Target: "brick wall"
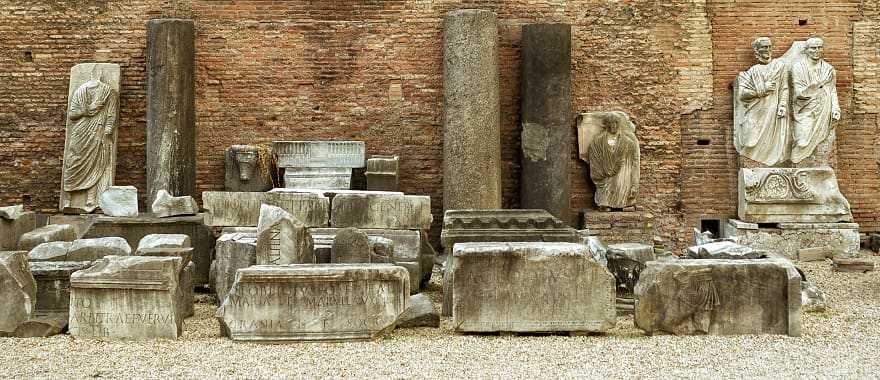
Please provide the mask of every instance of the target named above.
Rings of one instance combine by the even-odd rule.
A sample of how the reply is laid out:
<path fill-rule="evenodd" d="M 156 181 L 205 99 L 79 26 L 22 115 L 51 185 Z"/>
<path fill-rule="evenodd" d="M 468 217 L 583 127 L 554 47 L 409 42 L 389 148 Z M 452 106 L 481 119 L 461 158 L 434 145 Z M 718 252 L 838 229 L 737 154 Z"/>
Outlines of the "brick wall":
<path fill-rule="evenodd" d="M 828 59 L 839 69 L 839 87 L 845 118 L 839 137 L 838 177 L 859 221 L 879 231 L 876 144 L 877 113 L 869 108 L 854 114 L 850 103 L 870 105 L 877 98 L 876 87 L 876 33 L 854 27 L 853 21 L 877 21 L 878 8 L 873 1 L 773 2 L 748 3 L 716 0 L 620 1 L 509 0 L 505 1 L 187 1 L 73 2 L 0 0 L 0 185 L 0 204 L 25 202 L 30 208 L 50 213 L 56 208 L 61 170 L 68 75 L 71 65 L 88 61 L 114 62 L 122 65 L 121 116 L 116 183 L 144 188 L 144 73 L 145 21 L 161 17 L 193 17 L 197 28 L 197 191 L 223 190 L 223 149 L 235 143 L 265 143 L 282 139 L 348 139 L 365 141 L 368 154 L 400 154 L 401 191 L 431 196 L 436 227 L 442 214 L 442 34 L 444 13 L 455 8 L 481 8 L 496 11 L 499 20 L 503 162 L 505 172 L 503 206 L 517 208 L 520 164 L 519 127 L 520 26 L 532 22 L 571 22 L 573 112 L 619 109 L 628 112 L 636 123 L 642 154 L 640 210 L 654 215 L 654 228 L 678 246 L 684 246 L 700 216 L 732 217 L 735 213 L 735 156 L 730 138 L 730 82 L 735 74 L 753 64 L 749 44 L 753 36 L 770 32 L 778 55 L 794 40 L 816 33 L 826 38 Z M 572 207 L 576 210 L 593 207 L 586 167 L 572 150 Z M 862 40 L 874 47 L 852 50 Z"/>

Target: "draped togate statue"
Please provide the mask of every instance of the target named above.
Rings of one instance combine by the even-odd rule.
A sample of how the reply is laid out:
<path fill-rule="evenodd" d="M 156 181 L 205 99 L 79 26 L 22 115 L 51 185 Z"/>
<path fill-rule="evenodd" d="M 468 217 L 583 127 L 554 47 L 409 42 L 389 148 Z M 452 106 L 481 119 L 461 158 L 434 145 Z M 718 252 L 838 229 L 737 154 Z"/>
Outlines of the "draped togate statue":
<path fill-rule="evenodd" d="M 116 132 L 118 121 L 118 95 L 120 70 L 117 64 L 108 64 L 88 63 L 74 66 L 71 70 L 71 74 L 62 180 L 60 210 L 65 213 L 88 213 L 97 208 L 99 194 L 113 185 L 116 159 Z"/>
<path fill-rule="evenodd" d="M 758 63 L 745 72 L 739 73 L 734 86 L 734 146 L 741 155 L 769 166 L 780 164 L 788 159 L 790 126 L 787 109 L 789 100 L 788 66 L 785 60 L 771 58 L 771 40 L 765 36 L 755 40 L 752 45 Z"/>
<path fill-rule="evenodd" d="M 578 130 L 579 148 L 580 158 L 589 164 L 590 176 L 596 187 L 594 201 L 600 210 L 606 211 L 612 208 L 624 208 L 634 206 L 638 195 L 640 172 L 640 155 L 638 141 L 635 135 L 635 126 L 624 112 L 615 111 L 611 112 L 588 113 L 579 115 Z"/>
<path fill-rule="evenodd" d="M 836 70 L 823 59 L 823 40 L 819 38 L 809 38 L 804 49 L 804 57 L 792 63 L 791 73 L 793 117 L 793 138 L 791 154 L 791 162 L 797 163 L 812 155 L 817 146 L 827 138 L 833 132 L 834 124 L 841 116 L 836 89 Z"/>

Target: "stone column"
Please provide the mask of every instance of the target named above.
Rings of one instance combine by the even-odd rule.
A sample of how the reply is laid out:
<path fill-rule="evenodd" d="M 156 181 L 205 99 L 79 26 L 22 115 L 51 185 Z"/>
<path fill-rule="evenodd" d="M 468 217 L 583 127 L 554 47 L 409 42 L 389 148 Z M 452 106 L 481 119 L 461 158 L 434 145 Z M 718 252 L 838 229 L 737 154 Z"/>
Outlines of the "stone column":
<path fill-rule="evenodd" d="M 522 132 L 521 136 L 523 156 L 521 179 L 521 209 L 544 209 L 567 223 L 571 223 L 569 202 L 570 186 L 570 141 L 572 132 L 571 117 L 571 27 L 567 24 L 535 24 L 522 26 L 521 48 L 522 54 L 521 104 Z"/>
<path fill-rule="evenodd" d="M 147 205 L 151 205 L 158 190 L 164 189 L 176 196 L 195 195 L 195 116 L 194 93 L 195 83 L 194 66 L 194 24 L 192 20 L 174 19 L 158 19 L 147 21 L 147 51 L 146 55 L 147 87 L 147 133 L 146 150 L 147 174 L 146 183 Z"/>
<path fill-rule="evenodd" d="M 444 99 L 443 156 L 444 209 L 501 209 L 500 130 L 499 77 L 497 62 L 497 34 L 496 17 L 493 12 L 481 10 L 456 10 L 448 13 L 445 20 L 444 45 L 444 75 L 443 79 Z"/>

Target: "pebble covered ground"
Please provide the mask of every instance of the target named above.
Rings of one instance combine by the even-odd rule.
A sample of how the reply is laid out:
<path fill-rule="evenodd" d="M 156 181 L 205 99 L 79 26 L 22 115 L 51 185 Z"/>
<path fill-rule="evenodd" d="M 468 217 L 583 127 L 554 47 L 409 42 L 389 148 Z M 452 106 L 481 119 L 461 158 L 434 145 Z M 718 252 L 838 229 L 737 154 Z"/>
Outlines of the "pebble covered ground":
<path fill-rule="evenodd" d="M 861 378 L 878 376 L 877 357 L 880 350 L 880 270 L 864 273 L 832 273 L 830 261 L 798 264 L 828 297 L 829 309 L 823 313 L 803 315 L 803 337 L 771 336 L 645 336 L 633 326 L 632 317 L 619 317 L 617 327 L 605 335 L 572 337 L 557 335 L 514 336 L 457 335 L 452 331 L 450 318 L 443 319 L 441 328 L 399 329 L 378 341 L 345 343 L 303 343 L 280 345 L 241 344 L 219 337 L 211 296 L 199 296 L 195 316 L 186 320 L 185 333 L 179 341 L 106 342 L 74 339 L 66 335 L 31 339 L 0 338 L 0 378 L 303 378 L 326 377 L 384 378 L 453 378 L 490 377 L 494 378 L 605 377 L 664 378 L 668 377 L 727 378 L 756 377 L 777 378 L 809 377 Z M 429 293 L 439 308 L 440 286 L 434 282 Z"/>

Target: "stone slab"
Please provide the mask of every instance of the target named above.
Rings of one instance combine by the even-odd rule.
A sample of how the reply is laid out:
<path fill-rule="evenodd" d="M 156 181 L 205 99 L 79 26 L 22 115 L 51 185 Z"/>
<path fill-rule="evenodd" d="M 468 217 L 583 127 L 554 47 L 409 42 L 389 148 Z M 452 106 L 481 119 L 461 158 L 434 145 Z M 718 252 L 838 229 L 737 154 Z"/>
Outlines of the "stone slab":
<path fill-rule="evenodd" d="M 17 250 L 19 240 L 22 235 L 37 228 L 37 220 L 36 213 L 28 211 L 26 212 L 16 213 L 17 217 L 13 219 L 5 218 L 0 218 L 0 251 L 5 250 Z"/>
<path fill-rule="evenodd" d="M 111 186 L 99 195 L 99 206 L 104 214 L 108 216 L 120 216 L 133 217 L 138 215 L 138 211 L 137 188 L 133 186 Z"/>
<path fill-rule="evenodd" d="M 78 239 L 73 241 L 68 248 L 66 260 L 71 261 L 94 261 L 106 256 L 131 256 L 132 250 L 126 239 L 119 237 L 104 237 L 102 238 Z"/>
<path fill-rule="evenodd" d="M 806 262 L 815 261 L 822 261 L 828 258 L 835 256 L 835 252 L 834 247 L 828 246 L 804 248 L 797 250 L 797 257 L 798 261 Z"/>
<path fill-rule="evenodd" d="M 87 261 L 83 262 L 69 261 L 56 261 L 54 262 L 29 262 L 29 269 L 33 276 L 36 284 L 36 299 L 35 314 L 41 314 L 62 313 L 66 315 L 69 311 L 70 291 L 70 278 L 73 273 L 91 266 L 93 262 Z M 65 327 L 67 323 L 65 320 Z"/>
<path fill-rule="evenodd" d="M 832 223 L 853 221 L 849 203 L 840 192 L 834 171 L 830 168 L 741 168 L 739 172 L 738 199 L 738 215 L 741 220 L 754 223 Z"/>
<path fill-rule="evenodd" d="M 614 327 L 616 319 L 614 276 L 592 259 L 586 245 L 571 243 L 529 242 L 525 243 L 460 243 L 455 245 L 451 267 L 453 294 L 453 328 L 459 332 L 604 332 Z"/>
<path fill-rule="evenodd" d="M 67 254 L 71 245 L 74 243 L 70 242 L 47 242 L 39 245 L 27 253 L 29 262 L 48 261 L 67 261 Z"/>
<path fill-rule="evenodd" d="M 28 251 L 43 243 L 55 241 L 72 241 L 78 238 L 75 228 L 68 224 L 49 224 L 49 225 L 35 229 L 21 235 L 18 244 L 18 249 L 24 251 Z"/>
<path fill-rule="evenodd" d="M 61 334 L 68 324 L 68 312 L 59 313 L 47 314 L 35 316 L 27 320 L 18 326 L 15 331 L 10 336 L 22 338 L 43 338 Z"/>
<path fill-rule="evenodd" d="M 206 221 L 209 226 L 249 226 L 254 227 L 258 225 L 261 203 L 279 207 L 290 213 L 308 227 L 328 227 L 330 215 L 330 202 L 328 198 L 321 195 L 306 193 L 270 192 L 203 192 L 202 200 L 204 208 L 210 213 Z"/>
<path fill-rule="evenodd" d="M 570 196 L 571 132 L 572 119 L 571 90 L 571 26 L 567 24 L 531 24 L 522 26 L 521 49 L 522 58 L 521 101 L 521 124 L 522 169 L 520 185 L 521 207 L 527 209 L 544 209 L 563 221 L 571 222 Z"/>
<path fill-rule="evenodd" d="M 195 26 L 193 20 L 179 19 L 155 19 L 147 21 L 146 30 L 145 70 L 146 74 L 146 204 L 153 205 L 157 192 L 163 189 L 176 196 L 195 196 L 196 169 L 195 52 Z M 154 213 L 160 212 L 151 208 Z"/>
<path fill-rule="evenodd" d="M 183 234 L 152 234 L 144 236 L 138 243 L 137 250 L 149 248 L 188 248 L 192 247 L 192 240 L 189 235 Z"/>
<path fill-rule="evenodd" d="M 216 258 L 214 266 L 214 281 L 212 285 L 219 300 L 222 303 L 229 291 L 235 279 L 236 272 L 240 269 L 249 267 L 256 264 L 256 242 L 257 238 L 255 233 L 227 233 L 220 236 L 216 243 Z"/>
<path fill-rule="evenodd" d="M 99 260 L 90 268 L 73 273 L 71 277 L 71 286 L 69 332 L 76 338 L 88 338 L 112 340 L 129 340 L 163 338 L 176 340 L 183 332 L 183 321 L 178 312 L 179 295 L 178 290 L 181 259 L 177 257 L 109 256 Z"/>
<path fill-rule="evenodd" d="M 695 335 L 780 334 L 794 336 L 801 336 L 801 277 L 795 267 L 786 258 L 748 260 L 677 260 L 649 262 L 644 270 L 636 287 L 635 325 L 649 334 L 665 332 L 677 335 Z"/>
<path fill-rule="evenodd" d="M 207 285 L 215 239 L 211 230 L 204 224 L 205 214 L 200 214 L 189 216 L 183 216 L 160 218 L 148 213 L 142 213 L 137 217 L 78 216 L 50 216 L 50 222 L 60 222 L 73 224 L 84 238 L 92 238 L 117 236 L 125 239 L 131 247 L 137 247 L 143 238 L 152 234 L 184 234 L 189 236 L 193 249 L 193 261 L 196 265 L 193 282 L 196 286 Z"/>
<path fill-rule="evenodd" d="M 352 169 L 348 168 L 284 168 L 283 181 L 285 187 L 290 188 L 317 189 L 351 189 Z"/>
<path fill-rule="evenodd" d="M 430 229 L 432 220 L 430 200 L 429 196 L 384 195 L 372 194 L 368 195 L 358 194 L 340 194 L 333 198 L 330 223 L 332 227 L 341 228 L 349 227 L 362 228 L 397 229 Z"/>
<path fill-rule="evenodd" d="M 373 339 L 393 329 L 399 315 L 406 309 L 409 292 L 408 276 L 403 268 L 387 264 L 303 264 L 287 265 L 255 266 L 239 270 L 235 283 L 217 312 L 217 316 L 225 333 L 234 340 L 262 343 L 280 343 L 294 341 L 341 341 Z"/>
<path fill-rule="evenodd" d="M 361 141 L 274 141 L 273 146 L 278 158 L 278 167 L 285 168 L 364 168 L 365 152 L 365 143 Z"/>
<path fill-rule="evenodd" d="M 15 332 L 18 326 L 30 318 L 35 309 L 36 303 L 36 283 L 28 268 L 28 264 L 25 252 L 17 251 L 0 252 L 0 304 L 4 305 L 0 309 L 0 336 L 7 336 Z"/>
<path fill-rule="evenodd" d="M 854 223 L 783 223 L 773 226 L 754 229 L 748 228 L 739 229 L 729 222 L 725 227 L 725 236 L 736 238 L 738 243 L 756 249 L 775 253 L 791 259 L 797 259 L 798 250 L 806 248 L 829 247 L 848 256 L 853 256 L 858 254 L 860 247 L 859 226 Z"/>
<path fill-rule="evenodd" d="M 838 272 L 850 272 L 863 273 L 874 270 L 875 266 L 874 262 L 866 259 L 852 258 L 834 258 L 832 261 L 832 270 Z"/>

